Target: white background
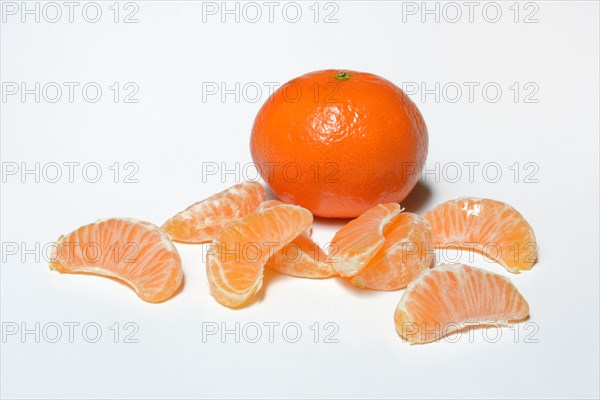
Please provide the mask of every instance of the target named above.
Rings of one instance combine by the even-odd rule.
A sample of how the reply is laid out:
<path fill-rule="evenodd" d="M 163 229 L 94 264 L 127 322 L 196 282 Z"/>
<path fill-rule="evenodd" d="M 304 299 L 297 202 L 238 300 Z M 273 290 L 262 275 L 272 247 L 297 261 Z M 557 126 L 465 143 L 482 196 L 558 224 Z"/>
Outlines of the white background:
<path fill-rule="evenodd" d="M 467 6 L 458 2 L 463 17 L 452 23 L 457 11 L 439 2 L 440 20 L 429 14 L 421 21 L 422 3 L 338 2 L 333 6 L 319 5 L 318 23 L 310 3 L 301 3 L 302 16 L 296 24 L 284 20 L 280 3 L 270 24 L 266 6 L 261 2 L 262 20 L 250 24 L 251 10 L 236 23 L 233 16 L 204 15 L 202 2 L 137 1 L 137 23 L 113 22 L 112 2 L 100 3 L 103 15 L 97 24 L 84 21 L 81 2 L 70 24 L 65 5 L 61 21 L 54 23 L 4 12 L 1 30 L 1 79 L 4 84 L 1 117 L 1 155 L 4 174 L 13 166 L 46 169 L 47 175 L 3 175 L 1 202 L 1 316 L 4 338 L 1 347 L 1 393 L 4 398 L 209 397 L 372 397 L 395 398 L 436 397 L 598 397 L 599 353 L 598 229 L 599 35 L 597 2 L 543 1 L 520 5 L 516 23 L 513 2 L 500 2 L 501 20 L 492 24 L 496 9 L 479 2 L 470 23 Z M 396 335 L 392 313 L 403 292 L 358 291 L 337 280 L 310 281 L 267 273 L 262 299 L 239 311 L 220 306 L 208 293 L 201 246 L 177 245 L 183 260 L 186 287 L 175 298 L 162 304 L 147 304 L 125 287 L 105 278 L 50 273 L 40 248 L 77 227 L 104 217 L 135 217 L 159 224 L 184 207 L 242 180 L 245 174 L 202 177 L 202 166 L 220 162 L 230 169 L 250 163 L 249 136 L 254 116 L 267 95 L 266 81 L 282 83 L 306 72 L 328 68 L 345 68 L 376 73 L 400 85 L 415 82 L 433 90 L 439 81 L 439 96 L 411 93 L 430 129 L 429 173 L 404 206 L 419 214 L 439 203 L 460 196 L 488 197 L 508 202 L 522 212 L 536 231 L 541 258 L 533 270 L 514 276 L 477 256 L 470 263 L 510 277 L 531 305 L 531 319 L 517 330 L 503 329 L 501 338 L 494 343 L 495 332 L 478 330 L 453 342 L 410 347 Z M 65 86 L 61 100 L 50 104 L 51 91 L 36 104 L 34 96 L 6 95 L 6 82 L 33 84 L 79 82 L 72 104 Z M 253 337 L 252 322 L 264 327 L 258 344 L 232 335 L 201 337 L 208 322 L 234 328 L 237 321 Z M 212 83 L 234 88 L 236 83 L 265 89 L 257 102 L 255 92 L 203 98 L 203 89 Z M 127 81 L 137 84 L 136 103 L 115 102 L 110 86 L 118 81 L 123 95 Z M 318 220 L 313 233 L 318 242 L 326 243 L 343 222 Z M 49 165 L 80 162 L 71 183 L 63 166 L 63 177 L 55 184 Z M 104 92 L 95 104 L 82 98 L 81 86 L 95 81 Z M 280 328 L 291 321 L 303 329 L 298 343 L 288 343 Z M 88 343 L 80 330 L 88 322 L 103 328 L 98 343 Z M 11 327 L 34 329 L 40 323 L 39 344 L 34 335 L 6 335 Z M 80 167 L 87 163 L 99 164 L 103 175 L 95 184 L 93 169 L 84 176 Z M 124 343 L 126 322 L 137 324 L 136 343 Z M 327 321 L 337 325 L 336 343 L 324 343 Z M 137 166 L 136 183 L 125 183 L 126 164 Z M 481 88 L 489 83 L 503 90 L 499 100 L 491 88 L 485 98 Z M 464 162 L 479 162 L 471 183 Z M 496 183 L 494 168 L 481 173 L 486 162 L 500 168 L 502 175 Z M 280 323 L 270 344 L 266 323 Z M 62 336 L 53 344 L 54 324 L 62 325 Z M 78 322 L 71 344 L 66 323 Z M 323 23 L 324 16 L 334 10 L 337 23 Z M 453 103 L 456 95 L 452 82 L 463 88 L 462 98 Z M 309 328 L 320 323 L 318 344 Z M 120 323 L 120 336 L 115 344 L 113 323 Z M 471 100 L 465 82 L 477 83 Z M 121 3 L 119 19 L 133 10 Z M 515 101 L 513 83 L 518 82 L 521 97 Z M 461 165 L 462 177 L 455 182 L 456 163 Z M 117 183 L 111 165 L 119 163 Z M 50 20 L 56 11 L 46 8 Z"/>

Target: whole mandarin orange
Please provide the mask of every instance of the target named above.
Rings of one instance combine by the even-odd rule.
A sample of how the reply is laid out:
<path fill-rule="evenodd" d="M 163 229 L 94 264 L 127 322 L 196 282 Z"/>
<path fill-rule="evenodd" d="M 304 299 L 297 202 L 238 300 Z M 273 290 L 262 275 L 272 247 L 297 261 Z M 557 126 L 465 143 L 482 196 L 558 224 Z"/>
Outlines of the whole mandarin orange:
<path fill-rule="evenodd" d="M 398 86 L 376 75 L 348 70 L 323 70 L 301 76 L 280 87 L 263 105 L 254 122 L 250 144 L 252 157 L 262 177 L 281 200 L 308 208 L 314 215 L 324 217 L 355 217 L 379 203 L 399 202 L 405 199 L 417 182 L 426 159 L 428 144 L 427 128 L 417 107 Z"/>

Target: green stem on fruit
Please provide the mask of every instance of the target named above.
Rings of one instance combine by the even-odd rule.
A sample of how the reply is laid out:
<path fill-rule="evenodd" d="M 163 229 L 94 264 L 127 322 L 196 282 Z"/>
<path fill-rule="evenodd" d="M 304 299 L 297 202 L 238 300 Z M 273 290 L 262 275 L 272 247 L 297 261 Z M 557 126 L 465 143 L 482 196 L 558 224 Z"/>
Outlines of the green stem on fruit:
<path fill-rule="evenodd" d="M 336 80 L 341 81 L 349 80 L 350 78 L 350 76 L 347 72 L 343 71 L 339 71 L 339 72 L 335 77 Z"/>

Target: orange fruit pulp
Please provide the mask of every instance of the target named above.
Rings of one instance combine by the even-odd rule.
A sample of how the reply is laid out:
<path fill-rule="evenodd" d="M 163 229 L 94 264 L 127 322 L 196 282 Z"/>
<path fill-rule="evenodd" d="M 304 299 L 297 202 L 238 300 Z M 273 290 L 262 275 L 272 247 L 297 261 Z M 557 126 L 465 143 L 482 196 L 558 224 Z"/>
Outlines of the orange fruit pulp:
<path fill-rule="evenodd" d="M 179 254 L 167 235 L 153 224 L 133 219 L 114 218 L 99 221 L 83 226 L 72 232 L 59 238 L 53 252 L 50 268 L 63 273 L 89 273 L 114 278 L 126 283 L 144 300 L 151 302 L 161 302 L 168 299 L 174 295 L 183 282 L 183 275 Z"/>
<path fill-rule="evenodd" d="M 402 208 L 397 203 L 378 204 L 341 228 L 334 237 L 331 257 L 333 267 L 344 277 L 348 278 L 353 285 L 362 288 L 380 290 L 395 290 L 403 288 L 422 272 L 431 266 L 433 259 L 432 249 L 430 248 L 431 236 L 428 224 L 415 214 L 402 212 Z"/>
<path fill-rule="evenodd" d="M 262 285 L 264 267 L 268 259 L 275 253 L 310 228 L 313 218 L 309 211 L 300 207 L 291 205 L 276 205 L 253 213 L 239 220 L 231 222 L 221 229 L 216 235 L 207 254 L 207 275 L 212 294 L 218 302 L 229 307 L 236 307 L 242 305 L 252 296 L 259 291 Z"/>
<path fill-rule="evenodd" d="M 264 188 L 260 183 L 248 181 L 236 185 L 199 202 L 193 204 L 169 219 L 163 224 L 162 229 L 170 235 L 174 241 L 189 243 L 202 243 L 210 241 L 221 228 L 228 223 L 243 217 L 255 211 L 260 204 L 266 200 L 266 194 Z"/>
<path fill-rule="evenodd" d="M 267 260 L 266 267 L 281 273 L 292 276 L 303 278 L 311 278 L 315 279 L 332 277 L 337 275 L 336 271 L 328 262 L 328 255 L 310 238 L 311 228 L 302 233 L 296 238 L 286 245 Z M 260 205 L 259 210 L 285 204 L 285 203 L 275 200 L 269 200 Z"/>
<path fill-rule="evenodd" d="M 426 213 L 423 218 L 431 225 L 433 246 L 439 248 L 453 248 L 471 250 L 478 252 L 495 261 L 500 263 L 509 271 L 515 273 L 533 268 L 538 256 L 537 245 L 533 229 L 520 213 L 508 204 L 496 200 L 465 197 L 445 202 Z"/>
<path fill-rule="evenodd" d="M 402 337 L 412 343 L 425 343 L 439 340 L 447 335 L 473 325 L 505 325 L 525 319 L 529 314 L 529 305 L 509 279 L 482 269 L 459 264 L 435 267 L 427 271 L 409 285 L 396 308 L 394 319 L 397 331 Z"/>

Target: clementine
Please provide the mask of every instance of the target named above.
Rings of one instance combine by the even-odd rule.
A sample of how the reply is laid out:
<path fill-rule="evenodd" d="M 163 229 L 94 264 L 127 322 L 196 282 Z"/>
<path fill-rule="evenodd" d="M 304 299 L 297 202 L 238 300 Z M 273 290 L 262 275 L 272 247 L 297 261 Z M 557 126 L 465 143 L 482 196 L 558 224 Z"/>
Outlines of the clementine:
<path fill-rule="evenodd" d="M 376 75 L 348 70 L 326 70 L 309 73 L 294 79 L 276 90 L 259 111 L 253 126 L 250 145 L 253 159 L 262 177 L 281 200 L 308 208 L 314 215 L 324 217 L 355 217 L 378 204 L 399 202 L 405 199 L 418 180 L 428 150 L 428 137 L 425 122 L 416 106 L 398 86 Z"/>

